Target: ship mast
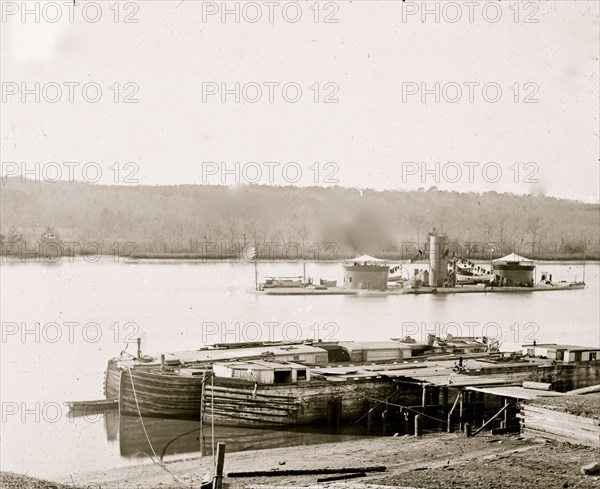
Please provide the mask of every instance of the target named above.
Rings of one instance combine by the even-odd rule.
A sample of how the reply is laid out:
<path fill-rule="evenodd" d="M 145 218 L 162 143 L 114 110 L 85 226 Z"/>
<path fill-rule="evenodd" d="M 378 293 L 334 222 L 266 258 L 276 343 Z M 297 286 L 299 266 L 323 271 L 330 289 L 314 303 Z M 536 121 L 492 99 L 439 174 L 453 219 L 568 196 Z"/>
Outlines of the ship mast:
<path fill-rule="evenodd" d="M 583 247 L 583 277 L 582 279 L 584 285 L 585 283 L 585 271 L 586 253 L 585 244 L 586 246 L 585 239 L 584 238 Z"/>

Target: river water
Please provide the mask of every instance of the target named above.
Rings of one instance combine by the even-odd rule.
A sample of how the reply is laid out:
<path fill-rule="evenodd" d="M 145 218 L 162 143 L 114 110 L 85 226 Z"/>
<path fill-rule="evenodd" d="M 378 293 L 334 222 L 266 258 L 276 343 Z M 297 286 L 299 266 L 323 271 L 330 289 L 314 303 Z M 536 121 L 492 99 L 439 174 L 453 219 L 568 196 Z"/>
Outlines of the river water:
<path fill-rule="evenodd" d="M 0 266 L 1 313 L 2 327 L 0 387 L 2 406 L 1 469 L 48 477 L 148 461 L 149 446 L 136 420 L 118 420 L 115 414 L 70 417 L 65 401 L 103 398 L 103 374 L 107 360 L 125 348 L 133 353 L 137 336 L 142 338 L 142 351 L 149 352 L 195 349 L 204 344 L 221 342 L 318 338 L 330 340 L 384 340 L 409 334 L 417 340 L 425 340 L 427 334 L 482 335 L 500 338 L 503 350 L 514 350 L 527 341 L 554 342 L 582 345 L 600 344 L 598 296 L 600 291 L 598 263 L 585 264 L 585 280 L 588 287 L 582 290 L 519 294 L 410 295 L 381 297 L 341 296 L 260 296 L 247 292 L 254 287 L 255 266 L 247 263 L 212 263 L 161 261 L 125 263 L 106 258 L 92 264 L 81 259 L 53 264 L 6 262 Z M 272 432 L 247 430 L 237 431 L 216 427 L 216 438 L 238 441 L 234 449 L 253 450 L 266 447 L 338 440 L 362 435 L 356 427 L 335 435 L 315 432 Z M 153 420 L 147 428 L 156 452 L 166 458 L 198 453 L 200 445 L 196 423 Z M 537 271 L 552 272 L 554 280 L 583 280 L 583 263 L 538 263 Z M 264 263 L 257 265 L 260 280 L 268 275 L 303 275 L 303 266 L 298 263 Z M 342 280 L 342 267 L 334 263 L 307 263 L 307 276 Z"/>

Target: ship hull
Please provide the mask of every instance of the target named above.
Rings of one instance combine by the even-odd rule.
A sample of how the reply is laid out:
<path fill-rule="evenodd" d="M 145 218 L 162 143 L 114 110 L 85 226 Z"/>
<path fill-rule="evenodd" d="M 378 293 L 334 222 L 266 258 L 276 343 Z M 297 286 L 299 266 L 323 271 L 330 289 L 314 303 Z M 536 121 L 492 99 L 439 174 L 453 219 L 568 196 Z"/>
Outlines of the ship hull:
<path fill-rule="evenodd" d="M 397 390 L 394 382 L 381 379 L 336 382 L 322 381 L 312 381 L 301 383 L 277 385 L 271 384 L 254 384 L 250 382 L 235 382 L 218 379 L 214 386 L 206 385 L 203 414 L 205 421 L 225 425 L 265 427 L 318 424 L 327 422 L 334 418 L 336 422 L 344 422 L 355 421 L 369 409 L 365 405 L 370 398 L 384 399 Z"/>
<path fill-rule="evenodd" d="M 184 376 L 141 367 L 143 368 L 132 368 L 120 371 L 119 390 L 118 400 L 119 404 L 119 413 L 125 415 L 137 415 L 174 418 L 179 419 L 200 419 L 200 405 L 202 394 L 202 377 Z"/>
<path fill-rule="evenodd" d="M 392 381 L 381 379 L 366 379 L 335 382 L 316 380 L 287 384 L 258 384 L 246 381 L 214 377 L 203 384 L 202 376 L 189 377 L 161 371 L 155 368 L 138 367 L 119 370 L 118 402 L 120 415 L 199 420 L 201 416 L 204 421 L 220 425 L 254 427 L 270 427 L 304 425 L 323 423 L 333 416 L 337 422 L 353 421 L 365 413 L 365 401 L 371 398 L 382 399 L 396 391 L 396 386 Z M 109 364 L 107 379 L 116 379 Z M 114 392 L 114 385 L 107 385 L 106 392 Z"/>

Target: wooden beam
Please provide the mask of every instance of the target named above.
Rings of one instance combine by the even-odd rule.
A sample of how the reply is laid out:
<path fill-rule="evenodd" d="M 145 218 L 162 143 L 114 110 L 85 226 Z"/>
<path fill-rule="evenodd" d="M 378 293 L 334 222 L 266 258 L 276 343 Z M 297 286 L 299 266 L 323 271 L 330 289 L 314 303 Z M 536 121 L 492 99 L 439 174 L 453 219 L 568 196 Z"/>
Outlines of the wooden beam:
<path fill-rule="evenodd" d="M 451 409 L 448 414 L 448 415 L 452 415 L 456 407 L 458 402 L 461 395 L 461 393 L 459 392 L 455 400 Z"/>
<path fill-rule="evenodd" d="M 476 435 L 480 432 L 488 425 L 497 417 L 501 414 L 508 408 L 509 404 L 507 402 L 497 413 L 484 424 L 477 430 L 474 432 L 472 436 Z"/>

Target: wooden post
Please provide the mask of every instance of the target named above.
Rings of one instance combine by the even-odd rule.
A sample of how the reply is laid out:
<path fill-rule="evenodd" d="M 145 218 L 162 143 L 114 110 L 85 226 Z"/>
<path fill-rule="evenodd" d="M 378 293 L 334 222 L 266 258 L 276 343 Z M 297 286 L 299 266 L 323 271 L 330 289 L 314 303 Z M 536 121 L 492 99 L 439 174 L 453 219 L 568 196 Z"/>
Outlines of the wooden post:
<path fill-rule="evenodd" d="M 327 402 L 327 432 L 331 432 L 335 423 L 335 403 L 334 399 L 329 399 Z"/>
<path fill-rule="evenodd" d="M 224 466 L 225 450 L 225 443 L 220 442 L 217 446 L 217 460 L 213 487 L 216 489 L 222 489 L 223 470 Z"/>
<path fill-rule="evenodd" d="M 367 433 L 369 434 L 373 434 L 374 430 L 374 422 L 373 424 L 374 418 L 374 407 L 370 405 L 369 410 L 367 416 Z"/>
<path fill-rule="evenodd" d="M 423 384 L 422 387 L 422 406 L 424 409 L 427 405 L 427 388 L 426 384 Z"/>
<path fill-rule="evenodd" d="M 405 413 L 404 418 L 404 434 L 410 434 L 411 430 L 411 413 L 407 411 L 407 416 Z"/>
<path fill-rule="evenodd" d="M 480 424 L 484 424 L 485 420 L 485 399 L 484 394 L 483 392 L 479 392 L 478 400 L 479 402 L 478 412 Z"/>
<path fill-rule="evenodd" d="M 388 419 L 389 413 L 387 407 L 382 413 L 382 432 L 383 436 L 387 436 L 389 431 L 388 424 Z"/>
<path fill-rule="evenodd" d="M 204 398 L 205 376 L 205 372 L 203 372 L 202 377 L 201 391 L 200 406 L 200 427 L 199 431 L 200 441 L 200 457 L 203 458 L 203 447 L 204 443 L 203 436 L 203 404 Z"/>
<path fill-rule="evenodd" d="M 165 355 L 163 354 L 161 354 L 160 359 L 160 367 L 161 371 L 164 371 L 165 367 Z"/>
<path fill-rule="evenodd" d="M 432 413 L 436 417 L 438 417 L 441 402 L 440 401 L 440 386 L 436 386 L 432 388 L 432 400 L 431 404 L 435 406 L 434 408 L 433 406 L 431 412 L 426 413 L 432 416 Z M 437 429 L 441 428 L 440 425 L 441 424 L 438 420 L 438 422 L 435 422 Z"/>
<path fill-rule="evenodd" d="M 213 465 L 215 462 L 215 452 L 214 450 L 215 446 L 215 442 L 214 419 L 214 371 L 211 374 L 211 451 L 213 458 Z"/>
<path fill-rule="evenodd" d="M 504 401 L 504 405 L 506 408 L 504 412 L 504 415 L 502 425 L 503 428 L 508 428 L 508 423 L 509 417 L 508 406 L 509 402 L 508 398 L 505 398 Z"/>
<path fill-rule="evenodd" d="M 448 387 L 443 387 L 442 390 L 442 405 L 444 410 L 444 414 L 448 414 L 449 395 L 449 391 Z"/>
<path fill-rule="evenodd" d="M 447 418 L 447 432 L 449 433 L 453 433 L 454 431 L 454 421 L 451 413 L 448 413 Z"/>
<path fill-rule="evenodd" d="M 415 436 L 417 437 L 421 437 L 423 433 L 423 417 L 421 414 L 417 414 L 414 421 L 415 427 Z"/>
<path fill-rule="evenodd" d="M 472 427 L 470 423 L 468 421 L 464 426 L 464 432 L 467 438 L 472 436 Z"/>
<path fill-rule="evenodd" d="M 459 396 L 459 430 L 462 431 L 464 426 L 464 391 L 461 390 Z"/>
<path fill-rule="evenodd" d="M 136 339 L 137 343 L 137 358 L 140 359 L 141 357 L 141 337 L 139 337 Z"/>

